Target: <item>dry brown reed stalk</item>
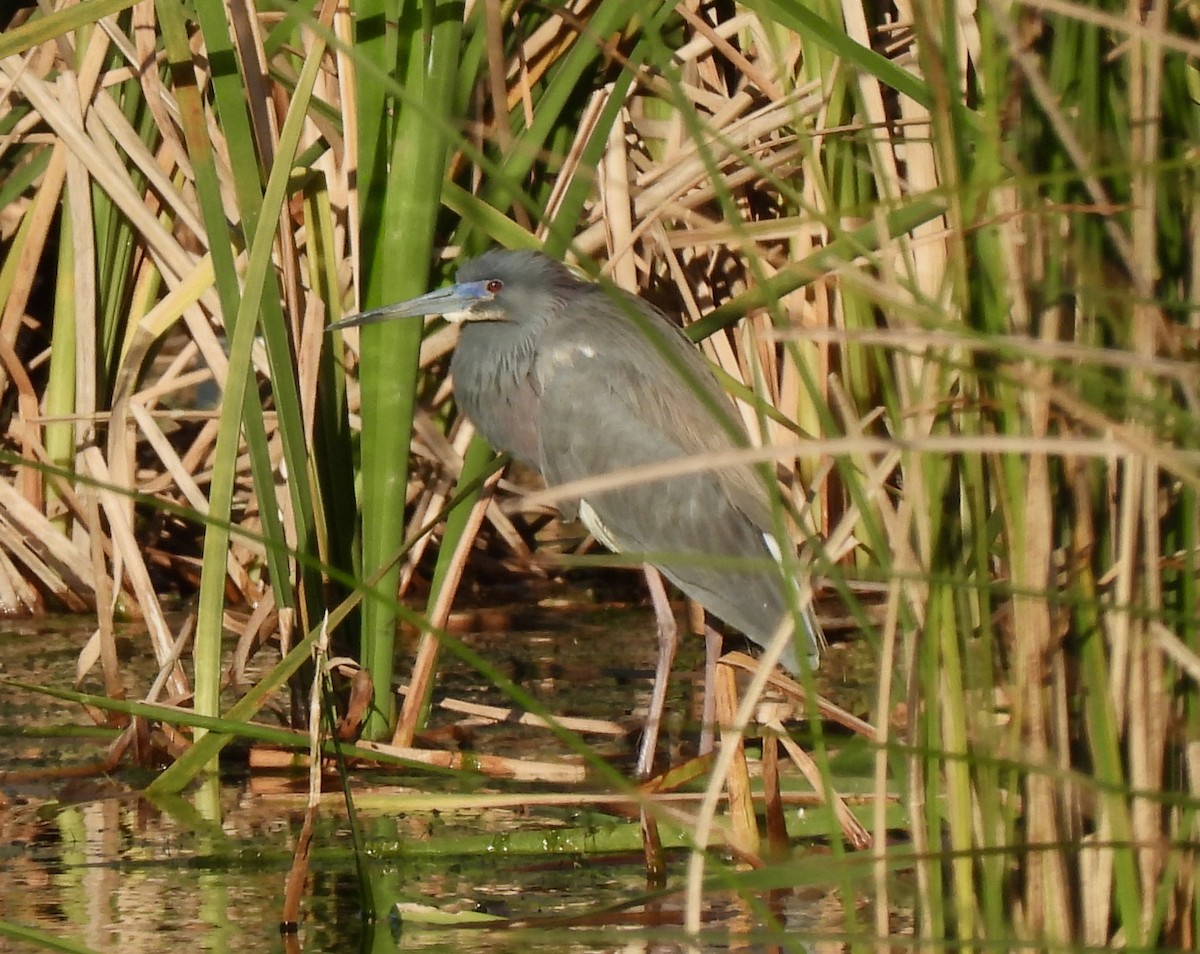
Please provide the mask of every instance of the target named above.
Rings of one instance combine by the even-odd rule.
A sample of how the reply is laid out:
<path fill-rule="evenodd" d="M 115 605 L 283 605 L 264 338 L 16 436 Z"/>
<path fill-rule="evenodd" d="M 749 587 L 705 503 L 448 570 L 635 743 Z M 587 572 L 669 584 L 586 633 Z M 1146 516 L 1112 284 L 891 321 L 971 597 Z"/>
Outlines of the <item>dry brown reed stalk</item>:
<path fill-rule="evenodd" d="M 477 811 L 498 808 L 590 806 L 628 813 L 635 812 L 642 803 L 667 807 L 682 806 L 676 819 L 685 820 L 682 808 L 697 804 L 703 796 L 694 792 L 673 792 L 657 793 L 638 790 L 625 794 L 608 791 L 588 791 L 577 789 L 559 792 L 532 792 L 528 791 L 436 793 L 414 791 L 410 786 L 378 785 L 364 792 L 361 799 L 355 799 L 363 809 L 384 810 L 396 813 L 424 810 Z M 820 804 L 820 796 L 813 793 L 784 792 L 781 799 L 788 806 L 812 807 Z M 304 797 L 292 789 L 280 788 L 263 792 L 266 796 L 281 806 L 297 804 Z M 332 806 L 345 801 L 340 793 L 326 792 L 321 798 Z M 849 798 L 850 804 L 861 804 L 862 798 Z"/>
<path fill-rule="evenodd" d="M 418 728 L 419 714 L 426 705 L 431 690 L 439 647 L 439 642 L 432 631 L 421 632 L 409 687 L 392 742 L 399 746 L 411 745 Z M 453 600 L 471 548 L 491 502 L 493 493 L 500 476 L 498 471 L 486 481 L 468 516 L 465 531 L 460 537 L 448 571 L 448 578 L 429 614 L 430 627 L 439 629 L 444 627 L 452 609 Z"/>
<path fill-rule="evenodd" d="M 765 727 L 775 733 L 792 761 L 813 787 L 816 792 L 823 797 L 823 780 L 821 770 L 812 757 L 788 735 L 782 724 L 778 722 L 768 722 Z M 844 798 L 835 791 L 832 795 L 832 806 L 839 825 L 847 842 L 856 849 L 865 850 L 873 847 L 873 840 L 870 834 L 851 812 Z"/>
<path fill-rule="evenodd" d="M 546 164 L 505 188 L 545 196 L 545 219 L 517 203 L 493 211 L 551 238 L 551 220 L 622 287 L 649 294 L 686 322 L 921 196 L 936 196 L 946 211 L 781 297 L 775 307 L 705 341 L 706 354 L 758 399 L 739 405 L 760 449 L 630 473 L 485 506 L 485 528 L 520 566 L 535 563 L 531 530 L 558 498 L 720 464 L 774 461 L 793 474 L 789 493 L 802 524 L 830 540 L 827 574 L 884 572 L 882 621 L 875 711 L 876 930 L 885 936 L 889 865 L 883 808 L 898 761 L 907 769 L 922 936 L 973 940 L 1002 927 L 1020 938 L 1102 945 L 1154 930 L 1182 939 L 1197 901 L 1194 875 L 1159 888 L 1175 861 L 1157 847 L 1197 837 L 1160 793 L 1200 798 L 1200 749 L 1186 737 L 1197 647 L 1164 581 L 1196 565 L 1181 515 L 1200 486 L 1200 460 L 1181 436 L 1199 407 L 1195 323 L 1161 304 L 1195 301 L 1196 263 L 1165 278 L 1160 244 L 1181 188 L 1164 174 L 1177 160 L 1164 125 L 1171 71 L 1192 75 L 1200 46 L 1172 28 L 1168 3 L 1116 14 L 1061 0 L 962 5 L 936 21 L 927 5 L 898 3 L 888 23 L 871 6 L 847 0 L 836 7 L 836 33 L 885 55 L 930 93 L 922 102 L 769 15 L 772 5 L 680 8 L 678 46 L 652 68 L 631 59 L 628 44 L 588 33 L 595 4 L 579 0 L 544 18 L 520 6 L 506 22 L 488 7 L 486 62 L 466 125 L 470 141 L 449 162 L 456 187 L 478 198 L 495 183 L 470 148 L 507 161 L 509 108 L 531 125 L 543 85 L 579 43 L 604 44 L 610 65 Z M 156 7 L 139 2 L 128 20 L 106 20 L 78 51 L 68 35 L 0 61 L 0 111 L 26 107 L 0 141 L 0 163 L 26 147 L 47 153 L 38 178 L 0 213 L 0 231 L 18 245 L 1 273 L 0 392 L 16 409 L 4 435 L 17 463 L 0 478 L 0 609 L 36 613 L 44 601 L 99 612 L 98 634 L 81 655 L 81 678 L 96 659 L 115 689 L 111 606 L 141 608 L 172 695 L 187 691 L 155 585 L 166 569 L 186 580 L 200 546 L 172 517 L 142 522 L 128 491 L 205 514 L 218 437 L 215 418 L 172 416 L 209 383 L 224 392 L 229 363 L 197 175 L 182 121 L 190 92 L 213 146 L 224 223 L 246 228 L 234 175 L 239 162 L 205 97 L 215 89 L 200 31 L 192 34 L 194 89 L 164 71 Z M 295 343 L 304 439 L 315 442 L 324 321 L 360 300 L 359 83 L 349 8 L 330 20 L 343 44 L 326 60 L 302 139 L 321 187 L 287 205 L 276 228 L 275 279 Z M 126 228 L 128 319 L 110 345 L 108 394 L 81 391 L 75 406 L 43 406 L 39 386 L 54 349 L 29 334 L 77 317 L 84 336 L 103 321 L 97 191 Z M 1128 142 L 1108 169 L 1096 167 L 1097 137 L 1057 81 L 1053 42 L 1082 26 L 1110 44 L 1105 69 L 1126 76 Z M 236 536 L 225 563 L 231 598 L 257 607 L 235 621 L 238 668 L 281 618 L 264 576 L 263 514 L 246 453 L 236 462 Z M 451 410 L 449 384 L 428 380 L 417 425 L 418 474 L 405 491 L 413 528 L 430 525 L 459 477 L 470 431 Z M 255 147 L 270 157 L 308 33 L 268 61 L 259 15 L 240 3 L 235 56 L 245 66 Z M 58 316 L 36 313 L 35 280 L 60 269 L 75 295 Z M 634 75 L 598 164 L 584 160 L 624 68 Z M 432 333 L 420 364 L 429 379 L 442 372 L 453 332 Z M 998 690 L 1009 710 L 965 708 L 974 679 Z M 408 538 L 401 589 L 418 575 L 430 538 Z M 139 91 L 154 132 L 145 138 L 117 99 Z M 94 378 L 105 357 L 95 335 L 79 349 L 79 376 Z M 284 486 L 278 418 L 264 415 L 271 466 Z M 1053 176 L 1039 165 L 1026 121 L 1045 126 L 1037 146 L 1060 159 Z M 59 214 L 73 222 L 70 261 L 54 249 Z M 279 502 L 287 543 L 299 543 L 292 499 Z M 90 475 L 102 488 L 39 473 L 39 465 Z M 576 221 L 562 222 L 579 187 L 589 195 Z M 258 381 L 274 374 L 264 351 L 254 351 Z M 1071 77 L 1098 78 L 1076 57 Z M 942 835 L 957 855 L 941 868 Z M 1194 221 L 1177 239 L 1196 245 Z"/>
<path fill-rule="evenodd" d="M 162 403 L 208 379 L 223 387 L 226 360 L 208 316 L 219 317 L 202 248 L 204 229 L 194 195 L 173 168 L 188 175 L 187 150 L 176 125 L 177 103 L 157 72 L 140 68 L 160 54 L 152 44 L 157 24 L 151 8 L 138 5 L 128 34 L 111 22 L 93 36 L 75 88 L 64 86 L 75 71 L 48 46 L 4 63 L 5 95 L 27 98 L 38 111 L 10 134 L 9 143 L 40 122 L 52 128 L 60 177 L 45 178 L 38 193 L 23 255 L 30 264 L 43 257 L 54 201 L 71 175 L 80 186 L 89 176 L 120 206 L 138 238 L 144 280 L 160 271 L 171 293 L 143 317 L 128 340 L 121 387 L 108 428 L 107 473 L 121 488 L 141 490 L 205 512 L 203 484 L 215 434 L 211 427 L 199 429 L 190 445 L 156 426 Z M 611 139 L 609 187 L 589 214 L 618 226 L 609 243 L 616 253 L 638 241 L 631 222 L 654 238 L 646 265 L 666 254 L 673 274 L 684 277 L 680 249 L 659 223 L 685 214 L 699 224 L 700 206 L 714 200 L 705 165 L 674 111 L 667 136 L 638 124 L 655 122 L 636 106 Z M 682 91 L 715 117 L 722 134 L 717 163 L 733 163 L 733 149 L 749 149 L 766 171 L 795 156 L 786 127 L 819 101 L 810 95 L 807 108 L 784 96 L 763 71 L 747 58 L 737 59 L 767 95 L 765 109 L 745 95 L 725 102 L 714 52 L 725 58 L 737 52 L 728 39 L 739 30 L 757 29 L 753 18 L 740 14 L 735 20 L 699 30 L 681 55 L 686 68 Z M 317 95 L 343 118 L 340 134 L 316 115 L 310 143 L 320 132 L 341 149 L 322 149 L 316 162 L 326 177 L 338 241 L 352 245 L 358 205 L 348 176 L 355 163 L 353 61 L 339 50 L 336 70 L 322 75 Z M 260 150 L 269 158 L 275 136 L 278 85 L 267 79 L 271 66 L 290 76 L 287 62 L 265 63 L 256 17 L 247 16 L 234 38 L 250 84 L 251 122 Z M 577 11 L 567 10 L 530 36 L 524 49 L 502 69 L 515 102 L 577 39 Z M 311 384 L 314 362 L 309 355 L 320 339 L 312 303 L 299 289 L 300 260 L 305 244 L 303 226 L 284 220 L 279 251 L 283 294 L 291 314 L 303 314 L 300 377 Z M 150 150 L 104 90 L 137 76 L 161 138 L 157 152 Z M 189 338 L 179 355 L 200 364 L 197 371 L 181 360 L 132 389 L 142 359 L 182 315 Z M 250 603 L 263 598 L 248 570 L 264 556 L 260 546 L 242 541 L 230 552 L 229 577 Z M 5 323 L 11 326 L 28 296 L 29 267 L 6 301 Z M 735 357 L 734 343 L 720 340 L 717 353 L 724 367 L 744 378 L 750 370 Z M 218 169 L 232 169 L 227 142 L 209 118 Z M 521 536 L 494 507 L 490 516 L 500 534 L 521 552 Z M 413 504 L 425 513 L 435 511 L 436 487 L 416 491 Z M 671 149 L 656 157 L 628 151 L 646 141 L 667 142 Z M 43 582 L 66 601 L 76 599 L 68 583 L 54 576 Z M 28 455 L 46 459 L 36 443 L 37 423 L 23 432 Z M 306 430 L 312 430 L 312 387 L 304 387 Z M 704 289 L 690 310 L 698 315 L 716 296 Z M 645 265 L 639 275 L 626 270 L 623 280 L 633 288 L 646 283 Z M 239 205 L 223 181 L 230 218 L 237 225 Z M 735 183 L 746 197 L 762 184 L 761 178 Z M 409 579 L 423 549 L 417 545 L 404 564 Z M 73 210 L 86 222 L 88 212 L 76 188 Z M 111 50 L 120 51 L 119 65 L 100 66 Z M 578 242 L 582 251 L 596 250 L 586 230 Z M 151 189 L 139 193 L 132 178 L 145 175 Z M 733 233 L 709 233 L 703 242 L 731 240 Z M 170 214 L 173 234 L 152 212 Z M 334 24 L 347 38 L 348 20 L 344 16 Z M 54 71 L 62 78 L 52 87 L 43 80 Z M 25 420 L 38 421 L 30 399 Z M 119 586 L 129 588 L 125 572 L 117 572 Z M 254 532 L 260 525 L 250 516 L 244 526 Z M 140 459 L 137 475 L 129 469 L 135 457 Z M 146 452 L 160 464 L 146 467 Z M 90 588 L 81 597 L 94 606 Z M 38 533 L 43 541 L 62 535 Z M 252 516 L 253 504 L 239 508 Z"/>
<path fill-rule="evenodd" d="M 119 492 L 140 491 L 206 513 L 204 483 L 215 431 L 202 427 L 189 447 L 177 433 L 168 437 L 156 423 L 163 400 L 192 400 L 188 392 L 207 379 L 223 387 L 226 359 L 213 322 L 221 317 L 212 293 L 212 263 L 195 249 L 204 238 L 195 196 L 180 179 L 191 172 L 175 123 L 179 107 L 155 71 L 135 67 L 154 60 L 155 17 L 144 3 L 134 12 L 134 43 L 113 21 L 94 33 L 78 72 L 47 44 L 23 58 L 12 57 L 2 63 L 5 98 L 21 97 L 35 107 L 28 119 L 54 131 L 53 167 L 29 208 L 21 254 L 28 267 L 19 270 L 5 305 L 9 330 L 25 305 L 38 260 L 47 258 L 48 221 L 64 185 L 70 185 L 67 213 L 84 227 L 75 230 L 76 278 L 97 273 L 96 249 L 88 244 L 91 211 L 85 200 L 92 180 L 130 221 L 141 260 L 136 276 L 135 312 L 126 330 L 111 416 L 107 416 L 107 446 L 99 473 Z M 126 612 L 143 611 L 155 620 L 143 550 L 125 543 L 110 563 Z M 163 143 L 153 156 L 109 93 L 132 75 L 139 77 Z M 322 328 L 314 309 L 299 307 L 297 242 L 283 243 L 284 287 L 295 312 L 307 311 L 307 349 L 301 352 L 301 378 L 314 363 L 303 358 L 321 344 Z M 87 295 L 75 306 L 83 384 L 96 379 L 96 355 L 86 349 L 95 342 L 94 291 L 86 280 L 75 282 Z M 242 544 L 230 552 L 229 577 L 248 601 L 257 603 L 263 596 L 252 567 L 263 559 L 262 547 Z M 158 346 L 182 315 L 189 339 L 161 375 L 137 386 L 148 350 Z M 63 604 L 77 610 L 87 605 L 106 610 L 111 600 L 93 600 L 94 587 L 79 585 L 88 575 L 72 574 L 70 582 L 46 575 L 41 584 Z M 55 462 L 38 443 L 39 414 L 26 406 L 20 433 L 27 458 Z M 99 424 L 100 414 L 86 390 L 78 392 L 76 442 L 88 440 L 88 419 Z M 62 553 L 69 551 L 69 526 L 36 532 L 36 537 Z M 107 510 L 124 512 L 118 525 L 128 525 L 133 513 L 132 499 L 113 498 Z M 255 111 L 261 146 L 269 151 L 271 115 Z M 251 61 L 262 43 L 252 30 L 242 37 L 241 55 Z M 100 68 L 105 56 L 115 49 L 135 69 Z M 154 284 L 162 275 L 172 291 L 151 308 Z M 109 531 L 76 515 L 77 524 L 103 540 Z M 274 94 L 264 85 L 250 101 L 267 104 Z M 240 509 L 249 516 L 244 526 L 255 532 L 254 507 L 247 502 Z M 211 139 L 218 150 L 227 145 L 216 128 Z M 36 489 L 25 482 L 26 493 L 36 506 Z M 173 232 L 155 217 L 170 215 Z M 218 164 L 231 168 L 229 155 L 218 155 Z M 162 464 L 147 467 L 146 450 Z M 230 198 L 231 219 L 237 223 L 237 204 Z M 53 85 L 44 81 L 53 71 L 59 78 Z M 265 80 L 265 66 L 251 76 Z M 133 179 L 144 175 L 143 193 Z M 288 226 L 283 235 L 304 235 Z M 24 561 L 37 572 L 37 561 Z M 66 175 L 54 173 L 64 164 Z"/>
<path fill-rule="evenodd" d="M 541 728 L 549 727 L 549 721 L 541 716 L 508 708 L 479 704 L 451 698 L 442 698 L 437 701 L 437 707 L 445 711 L 469 716 L 472 724 L 516 723 Z M 628 732 L 627 727 L 609 720 L 563 716 L 555 716 L 555 720 L 563 729 L 582 734 L 597 734 L 613 736 L 623 736 Z M 402 692 L 407 693 L 409 687 L 401 687 Z"/>
<path fill-rule="evenodd" d="M 498 779 L 566 785 L 579 784 L 587 778 L 587 771 L 584 765 L 566 760 L 556 761 L 516 758 L 480 753 L 464 753 L 360 741 L 355 745 L 366 753 L 376 753 L 389 759 L 402 759 L 410 763 L 444 770 L 475 772 Z M 251 749 L 250 768 L 265 771 L 296 768 L 297 759 L 294 753 L 263 746 Z M 369 763 L 370 755 L 359 757 Z"/>
<path fill-rule="evenodd" d="M 759 848 L 759 836 L 749 781 L 749 773 L 744 747 L 738 744 L 733 746 L 732 760 L 722 780 L 728 800 L 728 825 L 734 845 L 742 855 L 757 855 Z M 737 722 L 739 705 L 735 675 L 731 667 L 718 665 L 716 685 L 713 690 L 716 694 L 716 715 L 718 730 L 723 738 L 723 744 L 729 744 L 732 739 L 740 737 L 744 727 Z"/>
<path fill-rule="evenodd" d="M 92 214 L 83 200 L 88 190 L 88 177 L 94 178 L 121 207 L 148 241 L 150 253 L 173 266 L 176 276 L 189 270 L 188 256 L 146 210 L 130 181 L 132 170 L 147 175 L 160 196 L 168 198 L 181 221 L 195 225 L 195 217 L 170 181 L 163 176 L 112 100 L 101 90 L 111 75 L 97 73 L 106 48 L 105 33 L 96 31 L 75 83 L 75 72 L 44 50 L 20 63 L 11 58 L 2 64 L 9 94 L 21 94 L 37 107 L 36 117 L 53 127 L 57 139 L 53 155 L 65 158 L 67 180 L 74 183 L 68 212 L 86 227 Z M 31 220 L 22 254 L 29 267 L 20 271 L 5 311 L 9 328 L 27 301 L 30 282 L 38 272 L 35 263 L 47 254 L 48 216 L 65 181 L 52 175 L 44 183 L 31 210 L 47 210 Z M 87 277 L 95 273 L 94 250 L 87 242 L 87 228 L 76 229 L 76 283 L 79 326 L 81 382 L 94 381 L 96 356 L 87 346 L 95 342 L 94 289 Z M 127 534 L 119 533 L 120 558 L 130 577 L 114 563 L 121 589 L 136 587 L 136 600 L 125 600 L 126 612 L 144 608 L 160 636 L 158 646 L 164 646 L 153 601 L 140 549 Z M 121 421 L 111 422 L 107 459 L 91 456 L 93 478 L 116 481 L 111 486 L 133 489 L 132 447 L 114 441 L 127 433 Z M 92 574 L 73 574 L 68 580 L 44 578 L 42 584 L 66 606 L 78 610 L 82 602 L 107 611 L 111 599 L 94 600 L 95 588 L 79 584 Z M 77 441 L 89 439 L 97 412 L 95 398 L 79 391 L 75 414 Z M 25 410 L 23 434 L 27 457 L 48 462 L 51 458 L 40 445 L 39 414 Z M 62 526 L 45 526 L 30 534 L 63 556 L 71 549 L 70 536 Z M 128 501 L 108 496 L 105 510 L 118 527 L 130 525 L 131 507 Z M 104 539 L 111 531 L 76 514 L 88 531 L 86 539 Z M 80 93 L 89 100 L 88 120 L 81 118 Z M 35 507 L 40 496 L 25 483 L 27 498 Z M 52 69 L 60 74 L 53 87 L 43 79 Z M 220 349 L 213 340 L 209 353 L 219 355 Z M 9 513 L 20 513 L 23 508 L 13 505 Z"/>

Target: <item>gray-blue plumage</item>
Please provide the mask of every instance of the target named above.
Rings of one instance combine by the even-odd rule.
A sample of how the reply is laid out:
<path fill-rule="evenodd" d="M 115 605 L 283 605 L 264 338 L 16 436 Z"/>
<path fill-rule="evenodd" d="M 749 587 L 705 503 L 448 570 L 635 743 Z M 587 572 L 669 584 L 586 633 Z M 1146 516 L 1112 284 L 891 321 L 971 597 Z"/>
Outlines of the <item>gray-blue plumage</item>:
<path fill-rule="evenodd" d="M 549 486 L 663 461 L 730 451 L 748 443 L 735 409 L 699 352 L 665 316 L 640 298 L 580 279 L 562 264 L 538 252 L 496 250 L 461 265 L 455 286 L 345 322 L 359 324 L 403 315 L 440 314 L 463 325 L 451 365 L 457 401 L 489 443 L 539 471 Z M 788 585 L 770 545 L 774 525 L 761 477 L 744 465 L 639 483 L 595 494 L 562 506 L 565 517 L 579 516 L 603 544 L 619 552 L 641 555 L 715 616 L 766 646 L 789 610 Z M 798 640 L 812 664 L 816 661 L 821 633 L 811 610 L 802 615 Z M 799 668 L 796 654 L 789 650 L 782 663 L 794 672 Z"/>

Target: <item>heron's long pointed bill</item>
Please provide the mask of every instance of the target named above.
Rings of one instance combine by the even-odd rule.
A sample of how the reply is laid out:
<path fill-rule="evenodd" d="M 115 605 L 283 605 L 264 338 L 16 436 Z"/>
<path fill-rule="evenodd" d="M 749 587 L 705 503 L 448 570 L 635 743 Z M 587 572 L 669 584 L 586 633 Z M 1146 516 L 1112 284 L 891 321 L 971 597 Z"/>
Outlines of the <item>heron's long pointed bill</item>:
<path fill-rule="evenodd" d="M 436 290 L 416 298 L 353 315 L 329 325 L 327 331 L 378 323 L 392 319 L 442 315 L 452 320 L 456 316 L 462 317 L 472 305 L 492 297 L 486 289 L 486 281 L 457 284 Z"/>

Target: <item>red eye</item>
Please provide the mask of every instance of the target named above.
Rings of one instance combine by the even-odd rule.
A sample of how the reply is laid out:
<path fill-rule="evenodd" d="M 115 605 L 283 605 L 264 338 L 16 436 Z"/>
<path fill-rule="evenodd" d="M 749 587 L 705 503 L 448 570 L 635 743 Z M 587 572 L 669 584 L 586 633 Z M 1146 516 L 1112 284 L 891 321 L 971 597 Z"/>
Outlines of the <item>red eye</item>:
<path fill-rule="evenodd" d="M 494 279 L 487 282 L 485 288 L 488 293 L 495 295 L 502 291 L 504 286 L 503 282 L 497 279 Z"/>

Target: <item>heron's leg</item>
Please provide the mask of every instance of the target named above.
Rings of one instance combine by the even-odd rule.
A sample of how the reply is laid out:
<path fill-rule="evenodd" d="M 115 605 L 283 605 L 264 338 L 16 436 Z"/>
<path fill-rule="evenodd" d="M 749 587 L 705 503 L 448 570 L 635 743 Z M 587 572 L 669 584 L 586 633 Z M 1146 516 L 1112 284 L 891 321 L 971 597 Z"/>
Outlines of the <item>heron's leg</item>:
<path fill-rule="evenodd" d="M 707 621 L 704 627 L 705 651 L 704 686 L 699 754 L 704 755 L 714 750 L 715 743 L 716 701 L 716 671 L 723 644 L 722 635 Z"/>
<path fill-rule="evenodd" d="M 658 656 L 650 704 L 636 766 L 636 778 L 646 778 L 651 774 L 665 705 L 668 682 L 678 642 L 677 624 L 671 608 L 661 574 L 653 566 L 645 565 L 644 572 L 655 613 L 658 638 Z"/>

